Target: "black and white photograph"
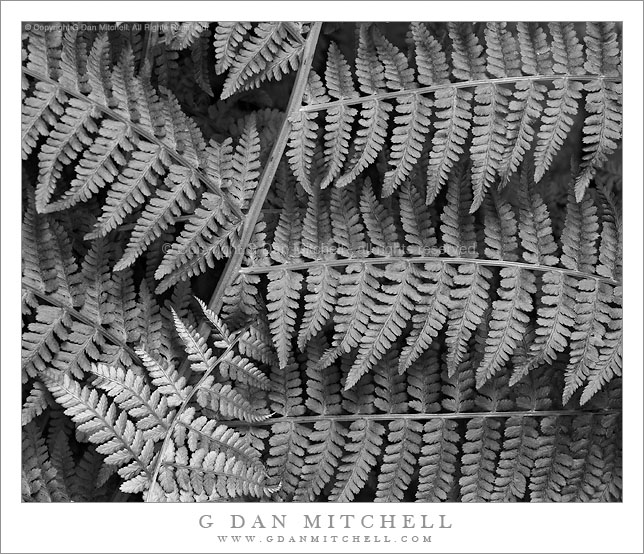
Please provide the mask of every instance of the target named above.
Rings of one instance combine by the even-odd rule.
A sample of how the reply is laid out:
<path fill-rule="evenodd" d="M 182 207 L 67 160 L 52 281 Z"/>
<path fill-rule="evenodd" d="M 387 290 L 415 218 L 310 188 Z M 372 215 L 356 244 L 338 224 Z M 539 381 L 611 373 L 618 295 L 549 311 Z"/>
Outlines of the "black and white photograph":
<path fill-rule="evenodd" d="M 3 131 L 3 161 L 10 156 L 17 169 L 1 191 L 17 226 L 1 233 L 18 254 L 10 273 L 20 290 L 21 327 L 12 344 L 4 342 L 7 324 L 17 329 L 18 310 L 8 318 L 3 307 L 3 350 L 16 347 L 10 366 L 3 358 L 3 398 L 13 399 L 2 420 L 20 433 L 20 467 L 8 477 L 19 505 L 55 503 L 86 510 L 165 510 L 160 504 L 203 504 L 187 526 L 215 551 L 282 551 L 301 551 L 374 551 L 367 542 L 383 542 L 382 551 L 456 549 L 469 524 L 451 510 L 472 503 L 471 520 L 499 503 L 539 526 L 535 504 L 594 505 L 607 511 L 637 497 L 641 516 L 641 478 L 624 471 L 632 420 L 641 416 L 641 390 L 626 400 L 626 390 L 641 385 L 641 156 L 627 144 L 624 129 L 637 124 L 641 148 L 641 110 L 630 112 L 625 86 L 628 34 L 642 31 L 620 17 L 564 19 L 552 5 L 523 19 L 505 16 L 501 8 L 472 21 L 452 2 L 453 19 L 431 19 L 431 9 L 395 15 L 394 1 L 382 17 L 362 7 L 362 20 L 339 21 L 343 2 L 328 2 L 335 16 L 316 20 L 260 20 L 236 1 L 238 21 L 135 21 L 125 8 L 81 21 L 41 21 L 25 2 L 8 57 L 18 78 L 2 86 L 20 98 L 20 130 Z M 639 245 L 627 246 L 629 203 L 634 188 Z M 124 551 L 125 545 L 83 545 L 79 551 Z M 623 356 L 629 303 L 632 357 Z M 196 2 L 201 18 L 218 15 L 208 2 Z M 220 536 L 236 534 L 247 543 L 230 545 Z M 625 288 L 628 257 L 638 258 Z M 636 455 L 641 473 L 641 420 Z M 156 17 L 154 3 L 140 3 L 150 16 Z M 176 525 L 157 515 L 155 526 Z"/>

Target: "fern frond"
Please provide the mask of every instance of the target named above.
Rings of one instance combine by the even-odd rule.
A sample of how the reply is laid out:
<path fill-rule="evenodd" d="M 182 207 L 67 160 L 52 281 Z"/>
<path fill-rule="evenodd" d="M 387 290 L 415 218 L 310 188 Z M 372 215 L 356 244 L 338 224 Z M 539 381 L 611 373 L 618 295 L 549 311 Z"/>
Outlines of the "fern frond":
<path fill-rule="evenodd" d="M 459 435 L 457 423 L 453 420 L 439 419 L 427 421 L 423 428 L 423 444 L 419 461 L 420 470 L 418 488 L 416 496 L 418 502 L 446 501 L 456 479 L 455 478 L 457 463 Z"/>
<path fill-rule="evenodd" d="M 500 273 L 501 281 L 499 292 L 499 300 L 493 301 L 490 325 L 491 329 L 485 347 L 485 354 L 480 366 L 476 370 L 477 387 L 481 387 L 505 365 L 526 330 L 530 319 L 528 314 L 532 311 L 532 300 L 531 295 L 536 292 L 535 279 L 532 273 L 525 270 L 514 268 L 503 268 Z"/>
<path fill-rule="evenodd" d="M 392 105 L 386 101 L 376 100 L 362 104 L 359 122 L 360 127 L 352 144 L 352 152 L 348 167 L 336 182 L 337 187 L 344 187 L 352 183 L 359 174 L 372 164 L 385 145 L 389 115 L 392 109 Z M 385 70 L 377 55 L 375 46 L 369 33 L 367 24 L 362 24 L 359 29 L 359 43 L 356 61 L 356 74 L 360 89 L 365 94 L 370 95 L 385 90 Z"/>
<path fill-rule="evenodd" d="M 220 22 L 215 29 L 214 45 L 215 49 L 216 61 L 215 69 L 217 74 L 221 74 L 230 67 L 233 61 L 236 57 L 240 47 L 252 26 L 250 22 Z"/>
<path fill-rule="evenodd" d="M 130 370 L 125 370 L 108 366 L 104 364 L 92 365 L 92 372 L 96 377 L 92 385 L 105 391 L 122 410 L 126 411 L 131 418 L 136 421 L 137 428 L 143 430 L 145 439 L 151 439 L 157 441 L 163 438 L 169 427 L 169 421 L 173 415 L 169 412 L 166 398 L 157 391 L 151 391 L 144 378 Z"/>
<path fill-rule="evenodd" d="M 393 283 L 389 285 L 382 285 L 380 291 L 376 292 L 372 308 L 371 325 L 367 332 L 362 338 L 358 354 L 350 370 L 345 383 L 345 389 L 351 388 L 385 353 L 400 334 L 420 298 L 416 285 L 418 277 L 413 266 L 407 263 L 389 264 L 384 271 L 380 270 L 374 275 L 384 277 Z"/>
<path fill-rule="evenodd" d="M 22 428 L 22 501 L 49 502 L 65 502 L 69 501 L 62 478 L 51 462 L 45 441 L 35 423 L 32 422 Z"/>
<path fill-rule="evenodd" d="M 349 143 L 353 121 L 357 113 L 356 108 L 342 106 L 327 111 L 324 138 L 324 151 L 325 173 L 320 185 L 322 189 L 328 187 L 336 178 L 341 171 L 349 150 Z M 358 94 L 355 90 L 350 68 L 345 58 L 339 48 L 334 42 L 329 47 L 325 76 L 325 80 L 329 96 L 335 99 L 355 98 Z"/>
<path fill-rule="evenodd" d="M 314 191 L 311 182 L 311 172 L 318 134 L 319 125 L 316 121 L 317 114 L 298 111 L 289 116 L 292 124 L 288 146 L 286 153 L 291 169 L 298 182 L 310 195 Z M 310 71 L 307 86 L 302 100 L 307 104 L 323 103 L 328 101 L 329 97 L 321 80 L 315 71 Z"/>
<path fill-rule="evenodd" d="M 556 154 L 561 148 L 566 137 L 570 131 L 573 123 L 573 118 L 578 112 L 578 102 L 581 97 L 582 84 L 576 81 L 565 78 L 555 80 L 553 89 L 549 90 L 547 97 L 547 105 L 538 135 L 534 154 L 535 162 L 535 181 L 539 182 L 550 167 Z M 583 72 L 583 52 L 572 24 L 549 23 L 549 27 L 553 38 L 552 48 L 554 63 L 553 68 L 554 74 L 578 75 Z"/>
<path fill-rule="evenodd" d="M 224 86 L 221 97 L 224 99 L 239 91 L 258 87 L 262 82 L 268 79 L 274 79 L 278 80 L 292 69 L 297 69 L 299 65 L 299 57 L 303 48 L 303 42 L 298 42 L 291 39 L 285 23 L 279 22 L 260 23 L 253 28 L 253 34 L 240 45 L 239 50 L 235 51 L 229 64 L 230 68 Z M 222 54 L 221 60 L 225 59 Z"/>
<path fill-rule="evenodd" d="M 571 471 L 573 460 L 569 453 L 569 443 L 568 428 L 563 418 L 544 418 L 541 422 L 541 431 L 538 441 L 535 463 L 530 479 L 530 498 L 532 502 L 556 501 L 561 500 L 561 492 Z"/>
<path fill-rule="evenodd" d="M 114 404 L 108 403 L 107 398 L 86 387 L 81 387 L 76 381 L 65 375 L 60 376 L 50 371 L 44 375 L 45 383 L 56 399 L 65 409 L 65 413 L 71 417 L 81 431 L 87 434 L 89 441 L 97 445 L 97 452 L 106 455 L 105 463 L 119 467 L 119 474 L 125 479 L 121 487 L 122 492 L 137 492 L 144 489 L 150 476 L 148 468 L 153 458 L 153 440 L 144 438 L 143 433 L 127 417 L 126 411 L 119 414 Z"/>
<path fill-rule="evenodd" d="M 526 492 L 531 473 L 536 459 L 538 444 L 538 423 L 532 418 L 509 418 L 505 425 L 503 446 L 500 454 L 494 490 L 489 500 L 498 502 L 522 500 Z"/>
<path fill-rule="evenodd" d="M 450 302 L 449 294 L 452 287 L 452 281 L 455 271 L 450 265 L 437 263 L 435 264 L 425 264 L 424 269 L 420 273 L 421 281 L 417 285 L 419 302 L 416 306 L 416 313 L 412 318 L 413 328 L 407 339 L 407 343 L 400 355 L 398 366 L 401 373 L 407 370 L 431 344 L 445 323 L 447 318 Z"/>
<path fill-rule="evenodd" d="M 383 441 L 382 436 L 385 432 L 385 428 L 377 422 L 360 420 L 351 424 L 347 435 L 346 450 L 349 453 L 344 456 L 340 465 L 336 483 L 328 499 L 339 502 L 353 500 L 355 496 L 363 487 L 368 476 L 370 470 L 376 463 L 376 457 L 379 453 Z"/>

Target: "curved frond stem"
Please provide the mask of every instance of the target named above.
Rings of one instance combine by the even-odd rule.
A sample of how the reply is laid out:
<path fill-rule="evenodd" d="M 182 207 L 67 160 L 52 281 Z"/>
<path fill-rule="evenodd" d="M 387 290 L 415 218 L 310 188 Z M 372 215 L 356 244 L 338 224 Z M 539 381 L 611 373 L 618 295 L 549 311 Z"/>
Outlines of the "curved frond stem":
<path fill-rule="evenodd" d="M 28 283 L 23 282 L 22 287 L 29 290 L 32 294 L 48 304 L 54 306 L 63 310 L 73 318 L 90 327 L 95 329 L 105 338 L 113 344 L 123 349 L 130 357 L 133 361 L 139 365 L 143 365 L 143 362 L 133 349 L 110 331 L 99 325 L 92 319 L 66 304 L 56 299 L 55 295 L 50 294 L 46 294 Z"/>
<path fill-rule="evenodd" d="M 264 426 L 280 423 L 315 423 L 323 421 L 334 421 L 349 422 L 361 420 L 376 421 L 410 420 L 415 421 L 442 420 L 485 418 L 541 417 L 559 417 L 563 416 L 572 417 L 580 415 L 601 415 L 620 414 L 622 410 L 610 409 L 603 410 L 550 410 L 501 412 L 497 411 L 483 412 L 422 413 L 395 414 L 391 413 L 375 414 L 349 414 L 305 416 L 293 416 L 274 418 L 251 424 L 247 422 L 236 420 L 218 422 L 229 427 Z"/>
<path fill-rule="evenodd" d="M 436 262 L 450 264 L 474 264 L 498 267 L 513 267 L 532 271 L 547 272 L 552 271 L 582 279 L 593 279 L 619 287 L 620 283 L 612 279 L 599 275 L 595 275 L 573 270 L 543 265 L 520 262 L 471 258 L 419 256 L 415 257 L 395 256 L 388 257 L 366 258 L 354 258 L 331 260 L 319 260 L 298 263 L 241 268 L 239 273 L 248 274 L 260 274 L 283 270 L 293 271 L 302 270 L 308 270 L 323 266 L 332 267 L 338 267 L 356 264 L 383 265 L 398 262 L 408 262 L 412 264 Z"/>
<path fill-rule="evenodd" d="M 622 77 L 598 75 L 529 75 L 529 76 L 497 78 L 457 82 L 446 84 L 426 86 L 413 89 L 413 94 L 418 95 L 433 93 L 440 90 L 475 88 L 482 85 L 489 85 L 512 84 L 531 81 L 544 82 L 566 79 L 573 81 L 589 81 L 600 80 L 618 82 L 622 82 Z M 356 98 L 350 98 L 316 104 L 309 104 L 299 108 L 299 112 L 320 112 L 343 106 L 358 105 L 368 102 L 397 98 L 403 96 L 409 96 L 410 90 L 406 89 L 392 92 L 383 92 Z"/>
<path fill-rule="evenodd" d="M 242 234 L 238 245 L 229 259 L 208 304 L 208 308 L 217 313 L 221 310 L 224 295 L 226 290 L 234 280 L 240 269 L 246 248 L 252 237 L 256 222 L 261 212 L 267 194 L 272 183 L 287 144 L 292 125 L 288 116 L 300 107 L 305 89 L 322 23 L 315 21 L 307 37 L 300 66 L 280 131 L 275 141 L 244 221 Z M 202 325 L 199 329 L 199 333 L 206 337 L 208 336 L 208 326 Z"/>
<path fill-rule="evenodd" d="M 159 472 L 163 463 L 163 456 L 177 424 L 180 423 L 181 418 L 188 405 L 194 396 L 200 389 L 208 378 L 225 358 L 234 348 L 244 334 L 247 332 L 251 325 L 248 324 L 238 332 L 226 350 L 213 362 L 212 367 L 205 372 L 199 381 L 185 397 L 167 431 L 163 442 L 155 460 L 155 464 L 146 499 L 150 498 L 153 488 L 156 484 Z"/>
<path fill-rule="evenodd" d="M 99 111 L 107 115 L 112 119 L 120 122 L 128 126 L 139 135 L 167 152 L 170 157 L 181 166 L 189 168 L 210 191 L 222 197 L 227 205 L 233 213 L 239 220 L 243 219 L 243 215 L 238 206 L 201 170 L 195 167 L 183 156 L 153 135 L 137 124 L 119 114 L 113 110 L 90 98 L 61 85 L 57 82 L 35 71 L 23 67 L 22 72 L 40 81 L 45 82 L 57 87 L 67 95 L 91 104 Z"/>

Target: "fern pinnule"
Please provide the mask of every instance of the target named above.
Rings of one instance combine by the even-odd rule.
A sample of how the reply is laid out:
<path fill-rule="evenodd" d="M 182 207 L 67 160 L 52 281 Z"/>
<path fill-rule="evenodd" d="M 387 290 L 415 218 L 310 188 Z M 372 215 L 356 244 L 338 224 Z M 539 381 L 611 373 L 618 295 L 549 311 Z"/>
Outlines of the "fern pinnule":
<path fill-rule="evenodd" d="M 578 110 L 578 102 L 581 97 L 582 84 L 577 81 L 563 78 L 554 80 L 554 88 L 549 90 L 547 97 L 547 105 L 537 137 L 537 141 L 534 154 L 535 160 L 535 181 L 539 182 L 552 163 L 555 155 L 560 149 L 567 134 L 569 133 Z M 549 28 L 553 37 L 552 49 L 554 62 L 553 68 L 554 74 L 577 75 L 583 73 L 583 52 L 582 47 L 577 38 L 573 24 L 550 23 Z"/>
<path fill-rule="evenodd" d="M 214 42 L 216 61 L 215 69 L 217 74 L 221 74 L 231 66 L 238 52 L 240 47 L 252 26 L 250 22 L 220 22 L 215 29 L 215 35 Z"/>
<path fill-rule="evenodd" d="M 355 108 L 345 105 L 327 110 L 324 139 L 324 151 L 325 173 L 319 186 L 323 189 L 327 187 L 334 181 L 341 171 L 349 151 L 349 145 L 352 124 L 357 112 Z M 325 79 L 329 96 L 335 99 L 355 98 L 359 95 L 355 89 L 349 65 L 336 43 L 332 43 L 329 47 L 327 62 L 325 73 Z"/>
<path fill-rule="evenodd" d="M 315 423 L 309 437 L 309 444 L 302 469 L 301 478 L 293 497 L 293 501 L 312 501 L 319 497 L 325 487 L 332 479 L 341 459 L 345 443 L 346 430 L 342 423 L 331 419 L 321 419 Z M 309 342 L 307 353 L 306 371 L 307 381 L 307 397 L 306 406 L 314 413 L 321 415 L 332 415 L 341 413 L 340 373 L 336 364 L 322 369 L 317 361 L 327 346 L 323 336 L 319 335 Z"/>
<path fill-rule="evenodd" d="M 436 263 L 427 263 L 419 273 L 420 281 L 416 284 L 419 295 L 420 302 L 416 307 L 416 312 L 412 318 L 412 329 L 407 338 L 406 344 L 400 354 L 398 366 L 401 373 L 408 369 L 432 343 L 446 322 L 450 305 L 450 291 L 453 287 L 452 282 L 455 271 L 452 266 L 438 262 Z"/>
<path fill-rule="evenodd" d="M 372 419 L 361 418 L 351 423 L 346 436 L 345 452 L 340 463 L 335 483 L 330 493 L 329 500 L 341 502 L 353 500 L 364 487 L 372 467 L 377 464 L 377 457 L 380 453 L 384 435 L 386 431 L 383 425 Z M 368 414 L 373 412 L 373 402 L 374 386 L 369 380 L 362 380 L 355 388 L 346 392 L 346 403 L 353 413 L 362 414 Z"/>
<path fill-rule="evenodd" d="M 514 95 L 508 106 L 508 113 L 507 146 L 499 173 L 502 178 L 502 183 L 507 183 L 511 175 L 516 172 L 521 162 L 531 147 L 535 134 L 533 126 L 540 118 L 543 111 L 545 97 L 547 86 L 531 79 L 526 81 L 518 81 L 515 85 Z M 547 37 L 542 27 L 536 24 L 519 22 L 517 26 L 518 41 L 521 58 L 521 70 L 527 75 L 552 75 L 552 62 Z"/>
<path fill-rule="evenodd" d="M 314 187 L 311 182 L 313 161 L 318 135 L 319 125 L 317 121 L 318 114 L 298 111 L 289 116 L 292 124 L 286 155 L 292 172 L 303 189 L 312 195 Z M 303 103 L 308 104 L 325 103 L 330 99 L 319 76 L 315 71 L 310 71 L 308 81 L 303 97 Z"/>
<path fill-rule="evenodd" d="M 417 94 L 411 94 L 398 97 L 395 109 L 396 114 L 393 119 L 395 125 L 391 139 L 392 143 L 389 165 L 394 166 L 385 173 L 383 185 L 383 196 L 390 196 L 408 176 L 419 159 L 429 126 L 432 103 L 431 99 Z M 417 88 L 413 78 L 413 69 L 409 67 L 405 56 L 380 33 L 376 32 L 374 39 L 379 57 L 385 69 L 386 87 L 393 90 L 407 90 Z"/>
<path fill-rule="evenodd" d="M 359 122 L 360 127 L 352 144 L 352 148 L 348 167 L 336 182 L 336 186 L 343 187 L 352 183 L 359 174 L 374 161 L 385 145 L 388 121 L 392 106 L 389 102 L 382 100 L 376 100 L 362 104 Z M 385 70 L 383 64 L 378 58 L 375 46 L 366 23 L 359 26 L 359 42 L 356 60 L 356 75 L 361 92 L 366 95 L 376 94 L 385 90 Z"/>
<path fill-rule="evenodd" d="M 393 284 L 389 285 L 383 284 L 373 299 L 371 319 L 371 326 L 362 338 L 357 356 L 350 370 L 345 383 L 345 388 L 349 389 L 385 354 L 395 340 L 400 336 L 416 305 L 421 297 L 417 291 L 418 276 L 413 265 L 406 262 L 388 264 L 384 270 L 378 269 L 374 272 L 374 277 L 384 277 Z"/>
<path fill-rule="evenodd" d="M 304 44 L 302 40 L 292 40 L 288 24 L 284 22 L 261 22 L 252 28 L 253 34 L 243 40 L 239 48 L 231 56 L 228 73 L 222 93 L 222 100 L 237 92 L 258 87 L 264 81 L 270 79 L 280 79 L 291 70 L 299 68 L 299 60 Z M 220 56 L 223 63 L 220 67 L 220 73 L 226 63 L 225 52 Z M 232 32 L 241 34 L 241 29 L 236 29 Z M 233 34 L 234 40 L 238 38 Z"/>

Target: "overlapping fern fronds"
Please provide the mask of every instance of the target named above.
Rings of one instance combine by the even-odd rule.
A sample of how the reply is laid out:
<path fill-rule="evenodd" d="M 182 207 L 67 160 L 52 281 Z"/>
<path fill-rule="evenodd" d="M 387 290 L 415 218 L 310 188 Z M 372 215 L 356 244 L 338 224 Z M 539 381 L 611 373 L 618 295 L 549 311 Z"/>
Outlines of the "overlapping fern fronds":
<path fill-rule="evenodd" d="M 23 261 L 22 265 L 23 495 L 24 501 L 238 501 L 556 501 L 617 501 L 621 500 L 622 250 L 621 193 L 622 60 L 620 26 L 614 23 L 412 23 L 406 28 L 368 23 L 332 25 L 289 22 L 162 22 L 143 29 L 129 24 L 110 30 L 55 25 L 23 34 Z"/>

